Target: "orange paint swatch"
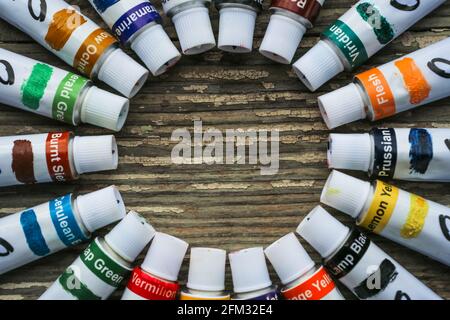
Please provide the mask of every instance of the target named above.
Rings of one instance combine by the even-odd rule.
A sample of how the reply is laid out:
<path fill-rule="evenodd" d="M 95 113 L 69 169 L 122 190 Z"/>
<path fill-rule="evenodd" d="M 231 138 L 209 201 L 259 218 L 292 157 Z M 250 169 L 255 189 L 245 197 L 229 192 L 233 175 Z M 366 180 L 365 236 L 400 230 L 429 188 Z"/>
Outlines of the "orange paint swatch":
<path fill-rule="evenodd" d="M 46 35 L 45 40 L 49 46 L 55 50 L 60 51 L 65 45 L 75 30 L 82 25 L 88 21 L 73 9 L 62 9 L 54 14 Z"/>
<path fill-rule="evenodd" d="M 371 104 L 374 114 L 374 120 L 378 120 L 392 115 L 396 113 L 396 106 L 394 97 L 389 85 L 386 79 L 381 71 L 377 67 L 357 75 L 356 77 L 364 88 L 370 100 Z"/>
<path fill-rule="evenodd" d="M 91 76 L 92 71 L 96 63 L 101 56 L 105 51 L 108 48 L 113 44 L 117 42 L 116 38 L 104 30 L 99 28 L 94 31 L 86 38 L 81 46 L 75 55 L 74 64 L 73 66 L 80 72 L 88 76 Z"/>
<path fill-rule="evenodd" d="M 405 87 L 409 93 L 410 97 L 410 104 L 419 104 L 429 96 L 431 88 L 420 69 L 412 58 L 406 57 L 406 58 L 396 61 L 395 65 L 402 74 Z"/>

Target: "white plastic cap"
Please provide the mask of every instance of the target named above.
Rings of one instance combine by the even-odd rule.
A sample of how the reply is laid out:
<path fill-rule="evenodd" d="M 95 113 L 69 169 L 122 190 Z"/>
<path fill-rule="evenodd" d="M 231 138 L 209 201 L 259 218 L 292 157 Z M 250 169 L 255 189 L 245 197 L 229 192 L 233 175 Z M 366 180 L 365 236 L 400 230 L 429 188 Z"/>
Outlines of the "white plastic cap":
<path fill-rule="evenodd" d="M 124 95 L 129 98 L 133 97 L 142 87 L 145 83 L 148 77 L 149 71 L 142 66 L 120 49 L 115 49 L 107 58 L 102 65 L 98 73 L 98 79 L 104 82 Z"/>
<path fill-rule="evenodd" d="M 76 205 L 82 221 L 88 231 L 92 232 L 105 226 L 121 219 L 125 216 L 126 212 L 125 206 L 121 196 L 118 190 L 115 186 L 109 186 L 109 187 L 83 195 L 78 196 L 76 200 Z"/>
<path fill-rule="evenodd" d="M 249 292 L 265 288 L 270 287 L 272 283 L 270 279 L 262 246 L 245 249 L 235 252 L 229 254 L 229 259 L 232 273 L 232 277 L 234 292 L 238 293 L 245 292 Z"/>
<path fill-rule="evenodd" d="M 372 147 L 370 134 L 365 133 L 363 134 L 330 134 L 329 138 L 327 155 L 329 168 L 368 171 L 371 163 Z"/>
<path fill-rule="evenodd" d="M 210 248 L 192 248 L 190 258 L 189 270 L 187 287 L 194 290 L 215 291 L 221 291 L 225 289 L 225 274 L 226 252 L 225 250 Z"/>
<path fill-rule="evenodd" d="M 129 109 L 129 100 L 120 96 L 98 88 L 92 85 L 89 89 L 82 103 L 81 110 L 81 122 L 86 123 L 116 131 L 120 131 L 126 120 Z"/>
<path fill-rule="evenodd" d="M 266 57 L 274 61 L 285 64 L 290 64 L 305 32 L 307 28 L 297 21 L 289 17 L 276 13 L 271 15 L 269 23 L 266 32 L 259 49 L 260 53 Z"/>
<path fill-rule="evenodd" d="M 145 64 L 154 76 L 157 76 L 164 73 L 172 66 L 177 63 L 181 56 L 181 55 L 168 36 L 160 24 L 156 24 L 149 27 L 143 32 L 131 43 L 131 47 Z"/>
<path fill-rule="evenodd" d="M 327 43 L 321 40 L 298 60 L 293 65 L 293 70 L 309 90 L 315 91 L 325 83 L 344 70 L 344 66 L 339 57 Z"/>
<path fill-rule="evenodd" d="M 297 233 L 303 238 L 324 258 L 326 258 L 336 250 L 346 238 L 350 230 L 349 228 L 341 223 L 320 206 L 316 206 L 302 221 L 297 228 Z"/>
<path fill-rule="evenodd" d="M 280 279 L 282 284 L 286 284 L 300 277 L 308 271 L 313 268 L 315 264 L 294 234 L 295 233 L 289 233 L 273 243 L 265 249 L 265 254 L 273 266 Z"/>
<path fill-rule="evenodd" d="M 104 135 L 100 136 L 87 136 L 83 137 L 75 136 L 73 142 L 73 156 L 75 168 L 78 174 L 83 174 L 83 173 L 100 171 L 117 169 L 118 163 L 118 150 L 116 141 L 114 135 Z"/>
<path fill-rule="evenodd" d="M 133 262 L 139 254 L 155 235 L 155 230 L 144 218 L 134 211 L 130 211 L 105 237 L 105 240 L 110 247 L 120 256 L 130 262 Z"/>
<path fill-rule="evenodd" d="M 318 97 L 318 103 L 323 118 L 328 128 L 332 129 L 345 124 L 362 119 L 366 118 L 365 104 L 356 84 L 352 83 L 348 85 L 324 95 Z"/>
<path fill-rule="evenodd" d="M 176 281 L 185 255 L 188 248 L 188 243 L 180 239 L 164 233 L 157 232 L 146 256 L 141 266 L 143 270 L 151 274 L 166 280 L 172 281 Z"/>
<path fill-rule="evenodd" d="M 180 43 L 181 48 L 183 53 L 187 55 L 195 55 L 209 50 L 216 45 L 214 36 L 211 25 L 208 8 L 203 7 L 195 7 L 180 12 L 174 15 L 172 18 Z"/>
<path fill-rule="evenodd" d="M 219 31 L 218 40 L 218 48 L 224 51 L 236 53 L 246 53 L 252 51 L 253 39 L 256 18 L 257 14 L 254 10 L 238 7 L 227 7 L 220 9 Z"/>
<path fill-rule="evenodd" d="M 371 186 L 369 182 L 363 181 L 335 170 L 333 170 L 330 174 L 321 193 L 320 201 L 323 203 L 328 205 L 349 215 L 354 218 L 357 218 L 360 213 L 363 209 L 370 192 Z"/>

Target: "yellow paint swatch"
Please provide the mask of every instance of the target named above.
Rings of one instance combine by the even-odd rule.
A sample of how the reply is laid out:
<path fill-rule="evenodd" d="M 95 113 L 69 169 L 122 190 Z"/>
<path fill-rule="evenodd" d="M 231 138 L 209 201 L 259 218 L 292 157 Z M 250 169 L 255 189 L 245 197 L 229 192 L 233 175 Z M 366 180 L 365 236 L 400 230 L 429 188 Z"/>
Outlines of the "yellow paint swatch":
<path fill-rule="evenodd" d="M 410 208 L 407 219 L 400 232 L 401 236 L 406 239 L 415 238 L 420 234 L 423 228 L 429 209 L 429 205 L 427 201 L 423 198 L 413 194 L 411 194 L 410 201 Z"/>

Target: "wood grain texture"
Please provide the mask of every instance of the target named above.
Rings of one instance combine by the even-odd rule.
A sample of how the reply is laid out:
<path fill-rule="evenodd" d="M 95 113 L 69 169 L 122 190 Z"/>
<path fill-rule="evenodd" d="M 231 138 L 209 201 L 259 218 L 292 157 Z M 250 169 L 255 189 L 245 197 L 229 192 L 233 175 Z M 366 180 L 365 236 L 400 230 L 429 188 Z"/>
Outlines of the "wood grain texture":
<path fill-rule="evenodd" d="M 141 91 L 132 101 L 130 114 L 123 130 L 117 134 L 121 162 L 117 171 L 83 176 L 78 182 L 61 185 L 51 184 L 0 189 L 0 216 L 4 216 L 70 192 L 85 193 L 113 184 L 119 187 L 128 208 L 136 210 L 147 217 L 158 230 L 170 233 L 187 241 L 193 246 L 211 246 L 231 250 L 254 246 L 266 246 L 281 236 L 294 230 L 303 217 L 318 203 L 321 190 L 329 172 L 326 165 L 326 142 L 329 133 L 320 116 L 316 103 L 316 96 L 347 84 L 353 76 L 349 73 L 341 74 L 315 93 L 310 93 L 297 79 L 289 66 L 276 64 L 261 56 L 256 49 L 251 54 L 233 55 L 215 49 L 199 56 L 186 56 L 168 73 L 156 78 L 152 77 Z M 169 139 L 176 128 L 193 129 L 193 120 L 202 120 L 204 128 L 233 129 L 278 129 L 280 133 L 280 169 L 278 175 L 262 176 L 257 165 L 176 165 L 171 163 L 170 154 L 175 143 Z M 36 299 L 80 253 L 84 245 L 80 245 L 28 265 L 0 277 L 0 299 Z M 380 52 L 356 71 L 362 71 L 450 36 L 450 2 L 442 6 Z M 377 236 L 370 236 L 375 242 L 421 280 L 443 297 L 450 298 L 450 280 L 448 268 L 421 255 Z M 374 124 L 362 121 L 339 128 L 335 132 L 367 132 L 373 125 L 399 127 L 450 127 L 450 99 L 445 99 Z M 72 129 L 57 122 L 5 106 L 0 106 L 0 135 L 40 133 L 56 130 Z M 14 28 L 0 21 L 0 47 L 68 69 L 61 61 Z M 295 60 L 317 42 L 320 32 L 355 2 L 350 0 L 331 0 L 326 2 L 315 28 L 307 32 L 296 55 Z M 445 205 L 450 205 L 449 184 L 428 184 L 400 182 L 395 185 Z M 269 15 L 266 11 L 257 18 L 254 47 L 258 48 L 268 22 Z M 102 134 L 108 131 L 86 125 L 73 129 L 79 135 Z M 100 19 L 86 1 L 68 1 L 81 7 L 82 11 L 99 23 Z M 173 26 L 165 18 L 166 30 L 178 46 Z M 215 9 L 211 9 L 214 32 L 217 36 L 218 15 Z M 330 209 L 334 215 L 349 226 L 353 222 L 342 214 Z M 187 279 L 187 258 L 180 274 L 182 284 Z M 315 260 L 320 261 L 318 255 L 303 241 L 305 246 Z M 226 284 L 231 290 L 229 270 Z M 279 280 L 271 271 L 273 281 Z M 351 297 L 347 290 L 342 289 L 346 296 Z M 362 179 L 364 174 L 354 174 Z M 113 296 L 120 297 L 120 290 Z"/>

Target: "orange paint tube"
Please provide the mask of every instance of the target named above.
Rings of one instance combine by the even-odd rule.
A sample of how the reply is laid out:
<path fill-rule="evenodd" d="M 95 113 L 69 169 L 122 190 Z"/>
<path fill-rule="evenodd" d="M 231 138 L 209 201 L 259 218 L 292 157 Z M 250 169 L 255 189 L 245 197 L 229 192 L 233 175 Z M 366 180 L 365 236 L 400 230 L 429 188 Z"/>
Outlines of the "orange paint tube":
<path fill-rule="evenodd" d="M 361 119 L 367 118 L 372 121 L 378 120 L 446 97 L 450 95 L 450 37 L 440 41 L 406 56 L 357 75 L 352 83 L 344 87 L 319 97 L 318 101 L 321 112 L 326 124 L 330 129 Z"/>

